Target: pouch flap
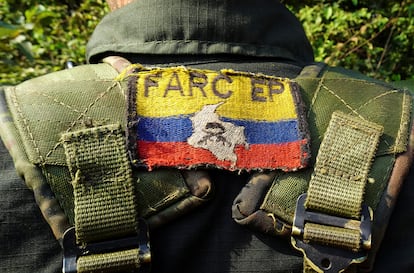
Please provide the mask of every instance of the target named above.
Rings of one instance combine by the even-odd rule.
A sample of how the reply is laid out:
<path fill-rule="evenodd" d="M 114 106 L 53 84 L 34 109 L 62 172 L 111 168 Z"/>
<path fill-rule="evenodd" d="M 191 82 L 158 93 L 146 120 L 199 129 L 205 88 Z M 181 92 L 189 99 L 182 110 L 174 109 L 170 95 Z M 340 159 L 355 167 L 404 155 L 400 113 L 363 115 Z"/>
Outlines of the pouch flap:
<path fill-rule="evenodd" d="M 112 80 L 119 74 L 110 66 L 106 64 L 80 66 L 47 75 L 27 81 L 13 88 L 7 89 L 6 98 L 15 125 L 18 130 L 30 161 L 35 164 L 66 165 L 66 159 L 63 147 L 60 140 L 62 133 L 73 131 L 89 127 L 116 123 L 125 124 L 125 100 L 120 84 Z"/>

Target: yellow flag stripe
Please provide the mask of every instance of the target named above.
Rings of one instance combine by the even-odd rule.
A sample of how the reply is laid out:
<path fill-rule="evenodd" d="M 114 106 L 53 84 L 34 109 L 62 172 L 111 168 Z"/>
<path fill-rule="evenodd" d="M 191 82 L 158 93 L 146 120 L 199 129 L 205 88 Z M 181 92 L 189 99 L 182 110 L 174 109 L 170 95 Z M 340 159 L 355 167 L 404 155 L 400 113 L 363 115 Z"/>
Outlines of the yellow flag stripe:
<path fill-rule="evenodd" d="M 205 105 L 224 103 L 217 108 L 216 112 L 219 116 L 235 119 L 271 121 L 276 121 L 297 118 L 295 102 L 292 95 L 290 80 L 288 79 L 228 70 L 216 71 L 189 69 L 182 67 L 155 69 L 137 72 L 137 95 L 136 100 L 138 115 L 148 117 L 165 117 L 192 114 L 201 110 Z"/>

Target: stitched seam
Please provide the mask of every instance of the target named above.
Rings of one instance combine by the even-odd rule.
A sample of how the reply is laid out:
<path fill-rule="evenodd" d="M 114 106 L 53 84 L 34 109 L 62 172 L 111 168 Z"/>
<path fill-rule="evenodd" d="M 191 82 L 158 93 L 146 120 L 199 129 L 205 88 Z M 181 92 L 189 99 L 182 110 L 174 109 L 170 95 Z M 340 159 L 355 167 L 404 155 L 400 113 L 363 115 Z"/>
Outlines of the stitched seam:
<path fill-rule="evenodd" d="M 83 112 L 80 112 L 80 114 L 70 125 L 65 132 L 68 133 L 76 124 L 81 118 L 86 117 L 86 113 L 101 99 L 107 95 L 111 90 L 113 88 L 117 85 L 117 82 L 113 82 L 113 84 L 108 87 L 107 90 L 106 90 L 98 95 L 93 102 L 90 103 Z M 59 140 L 50 151 L 46 154 L 46 158 L 48 157 L 62 144 Z"/>
<path fill-rule="evenodd" d="M 329 81 L 334 81 L 349 82 L 360 83 L 365 85 L 376 86 L 380 85 L 381 86 L 390 88 L 390 85 L 381 83 L 382 82 L 369 82 L 365 79 L 360 79 L 342 78 L 329 78 L 324 80 Z M 315 79 L 315 77 L 301 77 L 301 79 Z M 329 72 L 325 72 L 322 77 L 325 78 L 325 74 Z"/>
<path fill-rule="evenodd" d="M 358 106 L 358 110 L 361 109 L 374 101 L 378 99 L 387 95 L 393 94 L 398 92 L 398 90 L 391 90 L 389 91 L 381 94 L 369 100 L 365 103 L 359 107 Z M 388 148 L 383 152 L 379 152 L 378 150 L 378 155 L 382 155 L 382 154 L 390 152 L 389 151 L 389 147 L 390 149 L 391 145 L 386 139 L 382 139 L 382 142 L 384 142 Z"/>
<path fill-rule="evenodd" d="M 52 100 L 56 103 L 69 109 L 74 112 L 79 114 L 80 113 L 82 112 L 69 105 L 62 102 L 51 96 L 48 96 L 48 95 L 44 93 L 36 92 L 38 94 Z"/>
<path fill-rule="evenodd" d="M 410 108 L 411 107 L 407 106 L 409 102 L 407 102 L 407 94 L 404 92 L 403 98 L 401 115 L 400 122 L 400 126 L 398 132 L 395 142 L 394 152 L 400 144 L 400 140 L 402 137 L 403 132 L 404 130 L 408 130 L 407 126 L 403 123 L 401 121 L 404 121 L 405 118 L 403 117 L 409 117 L 410 112 Z"/>
<path fill-rule="evenodd" d="M 388 185 L 388 180 L 390 179 L 392 170 L 394 168 L 395 160 L 395 155 L 390 155 L 388 156 L 392 156 L 392 160 L 391 164 L 387 164 L 385 173 L 385 177 L 388 177 L 386 181 L 383 182 L 385 183 L 379 184 L 382 186 L 378 189 L 380 190 L 375 190 L 375 195 L 373 195 L 372 200 L 371 199 L 373 205 L 372 207 L 374 210 L 375 211 L 381 201 L 381 199 L 385 191 L 386 193 Z M 385 194 L 385 199 L 389 200 L 390 197 L 389 194 Z M 372 177 L 371 174 L 371 173 L 372 168 L 368 174 L 368 177 Z M 374 160 L 375 162 L 375 157 Z"/>
<path fill-rule="evenodd" d="M 118 87 L 120 92 L 123 96 L 125 99 L 126 101 L 127 99 L 127 93 L 125 89 L 123 87 L 122 89 L 121 81 L 116 81 L 116 83 Z"/>
<path fill-rule="evenodd" d="M 33 134 L 28 124 L 27 120 L 24 115 L 21 108 L 16 95 L 16 90 L 15 87 L 11 93 L 12 100 L 16 110 L 22 121 L 25 129 L 27 132 L 35 150 L 41 162 L 43 163 L 45 162 L 40 152 L 40 150 L 35 139 L 34 140 Z"/>
<path fill-rule="evenodd" d="M 311 109 L 315 108 L 313 107 L 316 101 L 320 91 L 322 89 L 323 81 L 325 77 L 325 72 L 320 79 L 318 83 L 318 86 L 314 95 L 312 98 L 311 104 L 309 108 L 307 114 L 307 116 L 309 119 L 310 111 L 311 113 Z"/>
<path fill-rule="evenodd" d="M 380 98 L 391 94 L 398 93 L 398 90 L 390 90 L 390 91 L 383 93 L 369 100 L 359 107 L 358 106 L 358 110 L 366 106 L 376 100 Z"/>
<path fill-rule="evenodd" d="M 332 90 L 325 85 L 323 84 L 321 85 L 330 93 L 334 96 L 340 101 L 350 110 L 359 117 L 364 120 L 366 121 L 368 121 L 355 110 L 357 109 L 354 109 L 343 99 Z"/>
<path fill-rule="evenodd" d="M 60 83 L 64 83 L 69 82 L 67 83 L 76 82 L 76 83 L 83 82 L 113 82 L 113 79 L 106 78 L 102 79 L 98 77 L 98 79 L 62 79 L 50 80 L 50 82 Z"/>

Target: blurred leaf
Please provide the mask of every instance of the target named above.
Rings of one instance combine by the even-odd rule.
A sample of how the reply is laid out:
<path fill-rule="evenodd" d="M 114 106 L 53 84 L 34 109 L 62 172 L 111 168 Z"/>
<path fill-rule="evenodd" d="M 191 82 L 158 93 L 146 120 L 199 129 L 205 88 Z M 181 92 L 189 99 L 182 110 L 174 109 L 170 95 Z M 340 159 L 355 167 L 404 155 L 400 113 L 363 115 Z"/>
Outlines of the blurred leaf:
<path fill-rule="evenodd" d="M 21 33 L 22 29 L 20 26 L 17 26 L 5 23 L 5 22 L 0 21 L 0 39 L 11 38 L 13 38 L 17 36 Z"/>
<path fill-rule="evenodd" d="M 357 1 L 341 0 L 337 1 L 327 0 L 314 1 L 308 0 L 292 0 L 284 2 L 289 4 L 289 8 L 298 16 L 314 49 L 316 61 L 324 61 L 331 65 L 355 69 L 370 76 L 388 81 L 411 78 L 414 74 L 414 15 L 414 5 L 411 0 L 401 1 L 385 1 L 361 0 Z"/>
<path fill-rule="evenodd" d="M 32 46 L 30 42 L 25 40 L 24 40 L 16 42 L 17 49 L 18 48 L 30 62 L 34 61 L 33 51 L 32 50 Z"/>

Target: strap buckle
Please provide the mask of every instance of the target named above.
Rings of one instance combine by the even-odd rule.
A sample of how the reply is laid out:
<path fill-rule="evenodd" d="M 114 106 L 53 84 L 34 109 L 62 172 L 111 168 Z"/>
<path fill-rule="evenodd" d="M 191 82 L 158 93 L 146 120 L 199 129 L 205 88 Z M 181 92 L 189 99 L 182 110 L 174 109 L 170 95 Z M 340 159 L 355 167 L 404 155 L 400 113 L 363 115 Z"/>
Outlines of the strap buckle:
<path fill-rule="evenodd" d="M 364 204 L 362 206 L 361 217 L 361 221 L 334 216 L 313 211 L 307 211 L 304 205 L 306 200 L 307 194 L 305 193 L 298 197 L 292 230 L 292 243 L 294 247 L 302 252 L 308 260 L 322 272 L 343 272 L 350 264 L 363 262 L 367 257 L 367 253 L 371 246 L 371 232 L 372 210 Z M 307 242 L 303 240 L 305 223 L 312 223 L 347 229 L 359 229 L 361 241 L 359 251 L 354 251 L 336 246 L 325 245 L 313 242 Z"/>
<path fill-rule="evenodd" d="M 65 231 L 63 238 L 63 273 L 77 273 L 77 261 L 79 257 L 88 255 L 101 254 L 130 249 L 139 249 L 140 272 L 148 272 L 151 261 L 151 255 L 149 242 L 148 227 L 146 222 L 143 218 L 139 218 L 138 221 L 139 232 L 137 236 L 128 237 L 107 241 L 92 243 L 85 245 L 77 245 L 76 242 L 75 227 L 72 227 Z"/>

